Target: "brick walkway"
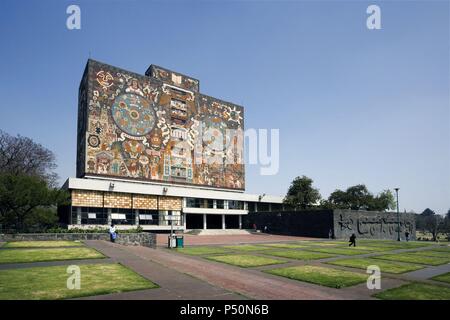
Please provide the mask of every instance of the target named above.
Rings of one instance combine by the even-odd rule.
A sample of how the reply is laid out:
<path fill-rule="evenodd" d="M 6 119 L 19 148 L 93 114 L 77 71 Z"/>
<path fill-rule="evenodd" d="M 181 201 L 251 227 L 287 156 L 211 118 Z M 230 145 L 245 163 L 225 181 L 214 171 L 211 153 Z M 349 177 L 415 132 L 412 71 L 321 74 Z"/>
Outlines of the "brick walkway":
<path fill-rule="evenodd" d="M 212 245 L 227 244 L 229 245 L 245 243 L 258 243 L 279 242 L 290 241 L 313 240 L 322 240 L 324 239 L 301 237 L 290 236 L 276 235 L 266 234 L 260 233 L 262 234 L 234 235 L 194 235 L 184 234 L 184 241 L 185 245 Z M 168 243 L 168 238 L 169 234 L 157 234 L 157 245 L 163 247 L 167 247 Z"/>

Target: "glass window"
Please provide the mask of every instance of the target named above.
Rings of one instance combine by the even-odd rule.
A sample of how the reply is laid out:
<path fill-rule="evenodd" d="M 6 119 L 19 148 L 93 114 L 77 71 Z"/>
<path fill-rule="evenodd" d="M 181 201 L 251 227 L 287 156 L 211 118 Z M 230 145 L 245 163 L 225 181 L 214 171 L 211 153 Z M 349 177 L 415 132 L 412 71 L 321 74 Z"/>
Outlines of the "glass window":
<path fill-rule="evenodd" d="M 134 210 L 128 209 L 116 208 L 112 208 L 111 211 L 111 219 L 113 224 L 119 224 L 134 225 L 135 223 L 135 215 L 133 211 Z"/>
<path fill-rule="evenodd" d="M 80 208 L 81 212 L 81 224 L 89 224 L 102 225 L 107 224 L 107 209 L 94 207 L 72 207 L 72 224 L 76 224 L 77 222 L 77 208 Z"/>
<path fill-rule="evenodd" d="M 228 203 L 228 208 L 231 209 L 238 210 L 242 210 L 244 206 L 242 205 L 245 204 L 241 201 L 233 200 L 229 200 Z"/>
<path fill-rule="evenodd" d="M 216 205 L 218 209 L 224 209 L 224 200 L 216 200 Z"/>
<path fill-rule="evenodd" d="M 157 210 L 144 210 L 140 209 L 139 212 L 139 224 L 142 225 L 159 225 L 159 214 Z"/>

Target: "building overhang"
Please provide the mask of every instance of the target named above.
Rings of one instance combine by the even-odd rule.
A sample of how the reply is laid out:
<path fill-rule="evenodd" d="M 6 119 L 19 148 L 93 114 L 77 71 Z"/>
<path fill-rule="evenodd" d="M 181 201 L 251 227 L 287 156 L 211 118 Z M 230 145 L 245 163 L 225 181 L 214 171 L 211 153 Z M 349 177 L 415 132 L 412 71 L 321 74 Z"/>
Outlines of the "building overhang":
<path fill-rule="evenodd" d="M 267 195 L 249 194 L 240 192 L 210 189 L 204 188 L 196 188 L 188 186 L 163 185 L 128 181 L 123 181 L 119 179 L 82 178 L 68 178 L 62 188 L 72 190 L 84 190 L 112 192 L 166 196 L 179 197 L 186 197 L 212 199 L 225 200 L 232 200 L 252 202 L 271 203 L 282 203 L 283 197 L 271 195 Z"/>

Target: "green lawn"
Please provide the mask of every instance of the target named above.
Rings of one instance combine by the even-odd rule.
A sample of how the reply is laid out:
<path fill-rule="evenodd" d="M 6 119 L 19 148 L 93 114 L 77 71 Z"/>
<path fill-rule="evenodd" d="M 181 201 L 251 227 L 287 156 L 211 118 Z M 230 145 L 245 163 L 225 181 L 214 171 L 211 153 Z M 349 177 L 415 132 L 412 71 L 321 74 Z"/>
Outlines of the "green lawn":
<path fill-rule="evenodd" d="M 84 246 L 84 244 L 80 242 L 72 241 L 12 241 L 14 242 L 9 242 L 5 244 L 4 248 L 30 248 L 51 247 L 71 247 Z"/>
<path fill-rule="evenodd" d="M 380 299 L 393 300 L 450 300 L 450 288 L 442 286 L 426 284 L 422 283 L 410 283 L 397 288 L 390 289 L 376 294 L 373 296 Z"/>
<path fill-rule="evenodd" d="M 307 241 L 306 243 L 310 245 L 314 245 L 323 246 L 321 245 L 330 246 L 339 246 L 348 245 L 349 242 L 347 241 L 337 241 L 331 240 L 329 241 Z"/>
<path fill-rule="evenodd" d="M 271 250 L 263 253 L 267 255 L 288 258 L 292 259 L 305 260 L 311 260 L 329 258 L 334 256 L 335 255 L 324 253 L 320 253 L 308 251 L 290 250 Z"/>
<path fill-rule="evenodd" d="M 433 280 L 449 283 L 450 283 L 450 272 L 447 273 L 433 277 L 434 278 L 430 278 Z"/>
<path fill-rule="evenodd" d="M 215 247 L 199 246 L 197 247 L 193 246 L 191 247 L 179 248 L 175 251 L 182 253 L 190 255 L 201 255 L 216 254 L 220 254 L 227 253 L 230 251 L 219 247 Z"/>
<path fill-rule="evenodd" d="M 99 252 L 90 248 L 83 247 L 79 248 L 62 248 L 40 249 L 4 249 L 0 250 L 0 264 L 9 263 L 20 263 L 35 262 L 48 261 L 63 260 L 84 259 L 105 258 L 105 256 Z"/>
<path fill-rule="evenodd" d="M 270 249 L 270 248 L 260 245 L 234 245 L 232 246 L 224 246 L 224 248 L 241 251 L 257 251 L 266 250 Z"/>
<path fill-rule="evenodd" d="M 407 242 L 405 241 L 385 240 L 370 240 L 363 239 L 359 240 L 359 244 L 360 243 L 364 245 L 371 246 L 380 246 L 393 247 L 399 249 L 408 249 L 413 248 L 424 247 L 432 245 L 436 245 L 436 243 L 431 243 L 416 241 L 411 241 Z M 358 239 L 357 241 L 357 245 L 358 245 Z"/>
<path fill-rule="evenodd" d="M 367 275 L 351 272 L 315 266 L 297 266 L 293 267 L 281 268 L 267 270 L 264 272 L 288 278 L 334 288 L 339 288 L 351 286 L 365 282 L 367 278 Z"/>
<path fill-rule="evenodd" d="M 127 291 L 157 288 L 158 286 L 129 269 L 119 264 L 93 264 L 91 265 L 80 265 L 80 290 L 75 289 L 71 290 L 67 288 L 67 281 L 71 274 L 67 273 L 67 266 L 42 267 L 34 268 L 3 270 L 0 271 L 0 300 L 4 300 L 9 299 L 14 300 L 49 299 L 63 299 L 79 297 L 122 292 Z"/>
<path fill-rule="evenodd" d="M 255 267 L 276 264 L 285 263 L 286 261 L 270 258 L 252 255 L 246 254 L 232 254 L 230 255 L 226 255 L 212 256 L 206 257 L 207 259 L 228 264 L 246 268 L 249 267 Z"/>
<path fill-rule="evenodd" d="M 444 252 L 450 253 L 450 247 L 448 246 L 443 246 L 439 247 L 433 248 L 429 251 Z"/>
<path fill-rule="evenodd" d="M 420 265 L 408 264 L 400 263 L 392 261 L 383 261 L 379 259 L 363 258 L 354 258 L 350 259 L 345 259 L 332 261 L 327 263 L 329 264 L 348 267 L 356 268 L 366 270 L 368 266 L 373 265 L 377 265 L 382 273 L 384 272 L 398 274 L 413 271 L 424 268 L 425 267 Z"/>
<path fill-rule="evenodd" d="M 318 252 L 333 254 L 338 255 L 357 255 L 369 253 L 368 251 L 359 250 L 357 247 L 339 248 L 334 247 L 332 248 L 322 248 L 318 247 L 316 248 L 308 248 L 307 250 Z"/>
<path fill-rule="evenodd" d="M 306 245 L 290 243 L 273 243 L 271 244 L 262 244 L 260 245 L 270 247 L 277 248 L 294 249 L 299 248 L 303 248 L 307 247 Z"/>
<path fill-rule="evenodd" d="M 420 250 L 422 251 L 408 252 L 409 253 L 413 253 L 417 255 L 424 256 L 437 257 L 446 258 L 450 258 L 450 252 L 439 251 L 429 250 Z"/>
<path fill-rule="evenodd" d="M 375 256 L 372 258 L 379 259 L 395 261 L 411 263 L 415 263 L 429 265 L 441 265 L 450 262 L 450 258 L 440 257 L 432 257 L 420 255 L 416 253 L 403 253 L 399 254 L 392 254 L 377 256 Z"/>

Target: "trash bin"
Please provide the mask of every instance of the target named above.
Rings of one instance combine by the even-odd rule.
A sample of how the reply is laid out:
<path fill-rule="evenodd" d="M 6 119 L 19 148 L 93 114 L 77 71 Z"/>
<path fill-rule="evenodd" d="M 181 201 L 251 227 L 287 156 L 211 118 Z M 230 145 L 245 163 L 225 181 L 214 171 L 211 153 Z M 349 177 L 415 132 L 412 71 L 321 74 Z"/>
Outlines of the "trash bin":
<path fill-rule="evenodd" d="M 168 248 L 176 248 L 177 244 L 176 240 L 176 236 L 174 234 L 173 236 L 169 235 L 168 238 Z"/>
<path fill-rule="evenodd" d="M 176 236 L 176 247 L 178 247 L 183 248 L 184 246 L 184 237 L 182 236 Z"/>

